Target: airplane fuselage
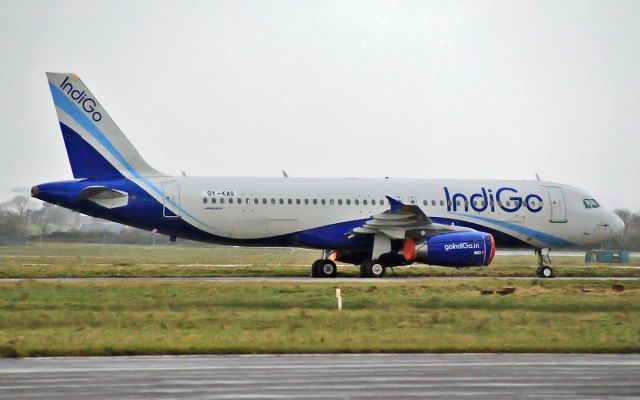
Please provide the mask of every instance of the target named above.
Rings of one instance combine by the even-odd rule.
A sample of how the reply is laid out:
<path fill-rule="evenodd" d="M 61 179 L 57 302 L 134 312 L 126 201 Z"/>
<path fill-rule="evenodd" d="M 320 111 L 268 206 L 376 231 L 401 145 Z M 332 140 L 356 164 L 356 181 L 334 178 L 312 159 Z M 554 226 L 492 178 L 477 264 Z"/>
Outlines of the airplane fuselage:
<path fill-rule="evenodd" d="M 494 235 L 498 247 L 521 248 L 565 248 L 594 246 L 606 239 L 620 229 L 610 211 L 603 208 L 585 208 L 584 201 L 592 198 L 587 192 L 567 185 L 540 181 L 407 179 L 379 179 L 188 177 L 181 176 L 101 181 L 84 180 L 46 184 L 69 188 L 66 195 L 50 201 L 95 216 L 173 236 L 214 243 L 261 246 L 294 246 L 323 249 L 353 248 L 361 245 L 360 240 L 348 237 L 347 233 L 373 216 L 389 208 L 388 195 L 406 204 L 416 204 L 436 223 L 468 227 Z M 76 202 L 82 188 L 101 185 L 129 193 L 127 206 L 108 209 L 89 201 Z"/>

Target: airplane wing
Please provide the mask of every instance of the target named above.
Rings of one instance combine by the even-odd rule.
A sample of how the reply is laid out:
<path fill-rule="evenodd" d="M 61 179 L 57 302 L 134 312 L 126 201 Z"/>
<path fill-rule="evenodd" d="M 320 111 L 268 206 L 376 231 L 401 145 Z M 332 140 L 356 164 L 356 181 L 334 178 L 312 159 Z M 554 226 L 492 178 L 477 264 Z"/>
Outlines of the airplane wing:
<path fill-rule="evenodd" d="M 386 236 L 390 239 L 409 239 L 418 240 L 438 233 L 456 231 L 467 231 L 472 229 L 450 225 L 446 225 L 435 223 L 416 205 L 408 205 L 390 197 L 386 196 L 390 203 L 390 209 L 375 215 L 362 226 L 354 228 L 349 234 L 351 238 L 356 235 L 377 234 L 382 234 Z"/>

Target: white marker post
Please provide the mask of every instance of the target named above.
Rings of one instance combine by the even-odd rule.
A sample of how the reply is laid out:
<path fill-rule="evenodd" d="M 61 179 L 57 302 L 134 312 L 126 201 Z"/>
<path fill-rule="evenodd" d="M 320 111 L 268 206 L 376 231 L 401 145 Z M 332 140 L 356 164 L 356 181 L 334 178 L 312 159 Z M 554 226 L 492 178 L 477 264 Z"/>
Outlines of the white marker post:
<path fill-rule="evenodd" d="M 342 309 L 342 303 L 341 290 L 340 288 L 336 288 L 336 296 L 338 300 L 338 311 L 341 311 Z"/>

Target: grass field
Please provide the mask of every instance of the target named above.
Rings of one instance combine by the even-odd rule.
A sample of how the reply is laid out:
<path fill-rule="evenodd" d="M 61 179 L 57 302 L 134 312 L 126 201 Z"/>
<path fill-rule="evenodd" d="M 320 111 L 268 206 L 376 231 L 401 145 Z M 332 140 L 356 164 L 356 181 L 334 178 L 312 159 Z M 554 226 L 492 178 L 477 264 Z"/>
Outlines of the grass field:
<path fill-rule="evenodd" d="M 0 284 L 0 355 L 5 357 L 28 356 L 217 353 L 373 352 L 640 352 L 640 282 L 625 282 L 625 292 L 612 292 L 610 282 L 533 281 L 513 284 L 517 292 L 506 296 L 480 294 L 480 290 L 500 288 L 504 281 L 422 281 L 418 283 L 340 284 L 344 297 L 344 311 L 337 312 L 333 283 L 292 284 L 280 283 L 165 283 L 143 282 L 108 283 L 52 283 L 30 282 Z"/>
<path fill-rule="evenodd" d="M 33 244 L 25 246 L 0 246 L 0 278 L 69 277 L 166 277 L 187 276 L 191 277 L 236 276 L 308 276 L 310 263 L 320 256 L 318 251 L 281 249 L 241 248 L 214 246 L 195 247 L 187 246 L 87 245 L 83 244 Z M 389 274 L 400 276 L 487 276 L 491 277 L 510 276 L 535 276 L 536 258 L 532 256 L 496 256 L 490 267 L 461 269 L 423 266 L 418 265 L 407 268 L 397 268 Z M 640 266 L 640 259 L 634 257 L 631 264 L 624 266 L 604 264 L 585 266 L 582 257 L 553 257 L 556 276 L 583 277 L 596 276 L 611 277 L 640 276 L 640 268 L 628 268 Z M 339 266 L 340 276 L 356 276 L 359 270 L 350 266 Z"/>
<path fill-rule="evenodd" d="M 25 281 L 0 283 L 0 357 L 79 355 L 340 352 L 640 352 L 640 281 L 625 281 L 622 293 L 611 289 L 615 281 L 501 280 L 488 278 L 481 280 L 425 280 L 406 282 L 334 282 L 322 279 L 308 283 L 267 282 L 232 282 L 228 283 L 135 281 L 107 282 L 49 282 Z M 0 277 L 266 276 L 308 276 L 308 264 L 318 256 L 317 252 L 213 247 L 84 245 L 30 245 L 0 248 Z M 427 267 L 397 268 L 398 276 L 534 276 L 536 259 L 532 256 L 499 256 L 490 267 L 461 270 Z M 638 260 L 621 269 L 608 266 L 584 267 L 581 257 L 555 257 L 555 271 L 559 276 L 638 276 Z M 480 291 L 500 289 L 505 285 L 517 288 L 513 295 L 482 295 Z M 336 311 L 335 288 L 339 286 L 344 294 L 344 311 Z M 340 275 L 356 275 L 356 269 L 344 267 Z M 217 265 L 241 264 L 235 267 Z"/>

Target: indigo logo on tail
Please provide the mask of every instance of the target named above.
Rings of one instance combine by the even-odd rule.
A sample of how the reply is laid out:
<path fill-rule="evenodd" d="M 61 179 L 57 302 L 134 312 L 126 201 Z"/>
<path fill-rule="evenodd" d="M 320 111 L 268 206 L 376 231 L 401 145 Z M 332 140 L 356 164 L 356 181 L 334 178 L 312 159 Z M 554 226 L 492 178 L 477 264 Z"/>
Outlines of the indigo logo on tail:
<path fill-rule="evenodd" d="M 87 96 L 86 92 L 84 90 L 80 91 L 74 88 L 71 82 L 70 83 L 68 75 L 60 85 L 60 88 L 72 99 L 79 105 L 80 105 L 83 110 L 90 115 L 93 121 L 98 122 L 102 119 L 101 113 L 95 110 L 97 103 L 93 98 Z"/>

